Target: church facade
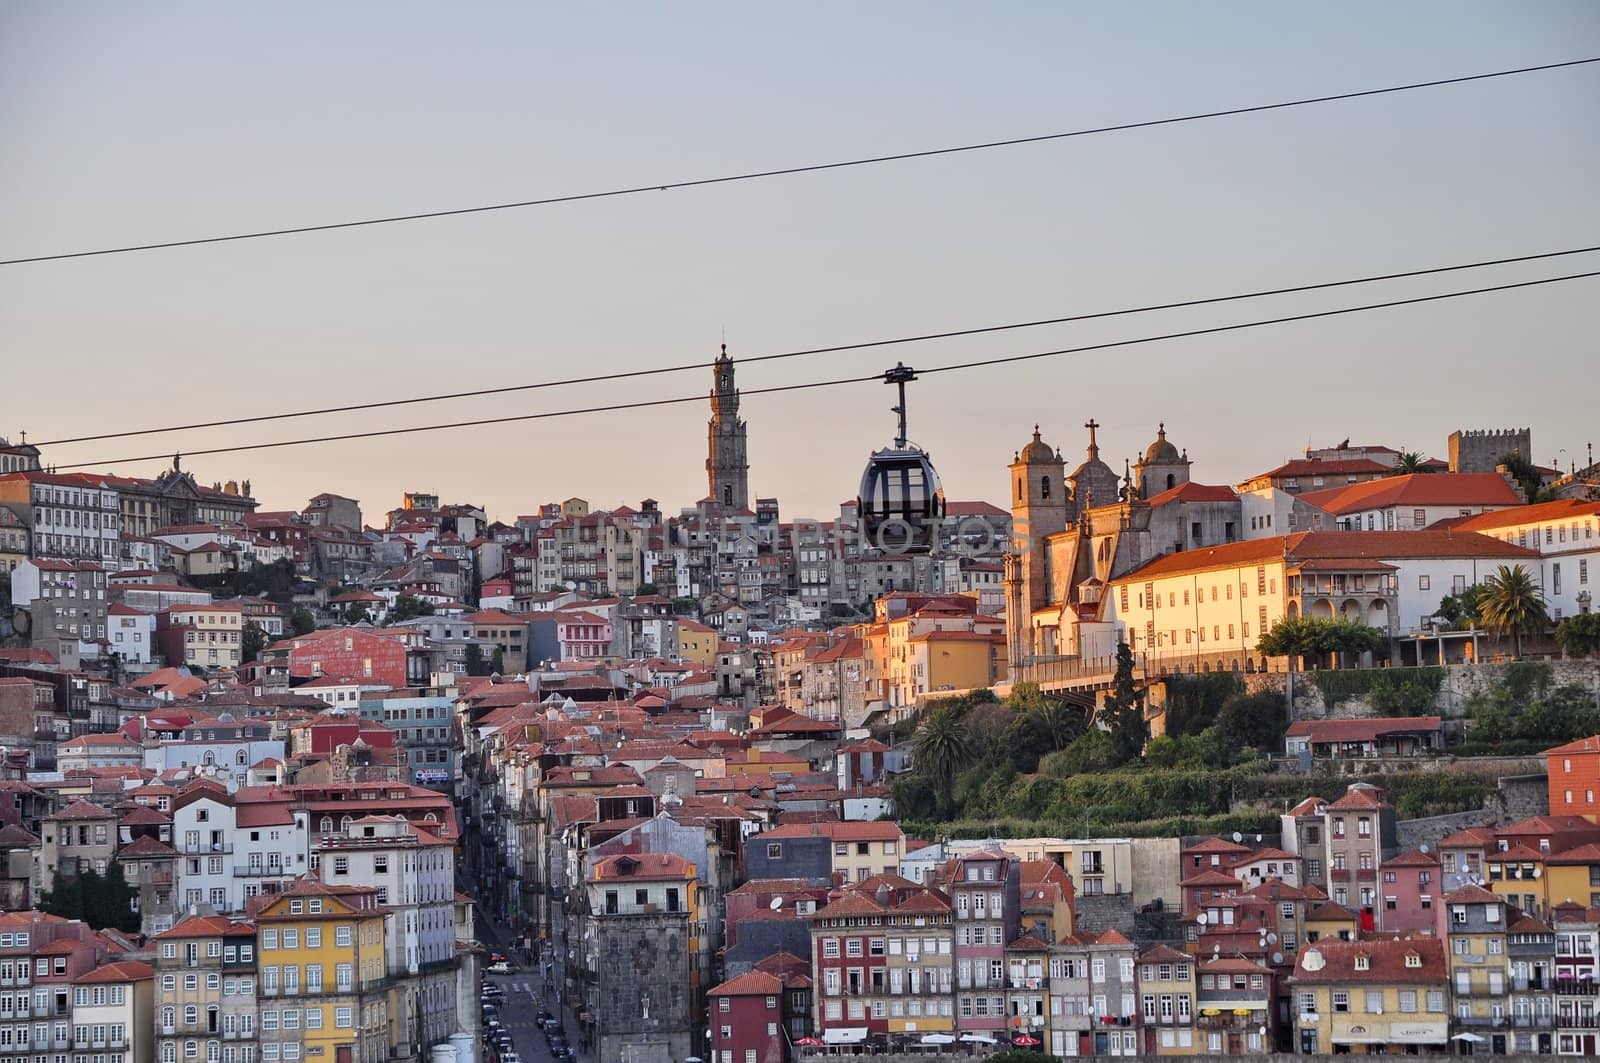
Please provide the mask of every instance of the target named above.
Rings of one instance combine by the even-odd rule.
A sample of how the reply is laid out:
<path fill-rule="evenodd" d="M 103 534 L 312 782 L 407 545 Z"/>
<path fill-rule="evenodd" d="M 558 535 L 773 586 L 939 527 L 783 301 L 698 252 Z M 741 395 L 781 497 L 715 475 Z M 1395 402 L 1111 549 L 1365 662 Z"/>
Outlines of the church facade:
<path fill-rule="evenodd" d="M 1102 600 L 1109 582 L 1164 554 L 1242 539 L 1241 500 L 1230 488 L 1200 485 L 1191 480 L 1191 459 L 1167 439 L 1164 423 L 1137 463 L 1126 462 L 1120 475 L 1101 459 L 1097 421 L 1089 420 L 1085 459 L 1068 474 L 1062 452 L 1044 442 L 1036 425 L 1032 440 L 1016 453 L 1008 471 L 1015 550 L 1005 558 L 1004 580 L 1008 653 L 1014 673 L 1037 660 L 1066 657 L 1107 658 L 1115 655 L 1119 627 L 1112 611 L 1104 608 Z"/>

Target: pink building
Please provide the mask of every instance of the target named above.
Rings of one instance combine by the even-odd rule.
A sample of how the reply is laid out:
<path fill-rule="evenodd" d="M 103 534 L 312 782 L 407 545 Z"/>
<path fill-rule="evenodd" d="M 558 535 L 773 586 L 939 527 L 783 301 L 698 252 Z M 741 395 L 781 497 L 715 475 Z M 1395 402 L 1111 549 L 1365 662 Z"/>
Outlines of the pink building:
<path fill-rule="evenodd" d="M 956 1015 L 958 1028 L 964 1031 L 1004 1033 L 1007 1027 L 1005 1000 L 1006 945 L 1020 936 L 1020 863 L 1011 854 L 998 850 L 985 850 L 958 859 L 948 888 L 955 914 Z"/>
<path fill-rule="evenodd" d="M 557 617 L 557 638 L 560 648 L 561 661 L 592 659 L 606 656 L 610 652 L 613 630 L 611 623 L 601 615 L 580 610 L 560 613 Z"/>
<path fill-rule="evenodd" d="M 1381 866 L 1380 903 L 1379 909 L 1382 928 L 1390 932 L 1433 932 L 1437 925 L 1437 903 L 1444 892 L 1440 861 L 1435 854 L 1412 850 L 1385 861 Z"/>
<path fill-rule="evenodd" d="M 709 1022 L 714 1060 L 734 1060 L 740 1063 L 786 1063 L 786 1038 L 781 1004 L 784 986 L 778 977 L 764 971 L 752 970 L 722 983 L 708 991 Z"/>

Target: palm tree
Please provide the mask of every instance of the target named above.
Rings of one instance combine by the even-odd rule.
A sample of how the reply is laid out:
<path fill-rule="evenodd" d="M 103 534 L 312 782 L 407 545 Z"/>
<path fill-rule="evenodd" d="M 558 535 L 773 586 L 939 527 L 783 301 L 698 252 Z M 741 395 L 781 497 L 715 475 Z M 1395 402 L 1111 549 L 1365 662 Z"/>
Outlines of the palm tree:
<path fill-rule="evenodd" d="M 1397 457 L 1397 462 L 1392 471 L 1392 475 L 1402 475 L 1431 472 L 1431 468 L 1428 464 L 1428 459 L 1419 451 L 1401 451 Z"/>
<path fill-rule="evenodd" d="M 926 714 L 914 737 L 914 753 L 918 768 L 925 775 L 933 779 L 950 779 L 972 761 L 973 753 L 970 736 L 966 726 L 948 707 L 934 708 Z"/>
<path fill-rule="evenodd" d="M 1543 594 L 1522 564 L 1512 566 L 1500 565 L 1497 572 L 1484 580 L 1484 592 L 1479 603 L 1479 620 L 1486 629 L 1499 636 L 1512 635 L 1515 656 L 1521 656 L 1521 637 L 1524 632 L 1538 630 L 1549 623 Z"/>
<path fill-rule="evenodd" d="M 1081 735 L 1086 728 L 1086 721 L 1083 713 L 1059 701 L 1047 700 L 1029 711 L 1036 734 L 1043 736 L 1051 752 L 1064 748 Z"/>

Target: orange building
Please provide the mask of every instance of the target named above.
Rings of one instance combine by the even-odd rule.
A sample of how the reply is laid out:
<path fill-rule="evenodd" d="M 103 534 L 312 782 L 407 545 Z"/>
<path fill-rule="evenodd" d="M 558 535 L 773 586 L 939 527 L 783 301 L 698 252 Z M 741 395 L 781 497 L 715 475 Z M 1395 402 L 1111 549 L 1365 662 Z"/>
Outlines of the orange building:
<path fill-rule="evenodd" d="M 1586 818 L 1593 822 L 1600 822 L 1600 734 L 1575 741 L 1546 751 L 1549 807 L 1551 815 L 1574 815 Z"/>

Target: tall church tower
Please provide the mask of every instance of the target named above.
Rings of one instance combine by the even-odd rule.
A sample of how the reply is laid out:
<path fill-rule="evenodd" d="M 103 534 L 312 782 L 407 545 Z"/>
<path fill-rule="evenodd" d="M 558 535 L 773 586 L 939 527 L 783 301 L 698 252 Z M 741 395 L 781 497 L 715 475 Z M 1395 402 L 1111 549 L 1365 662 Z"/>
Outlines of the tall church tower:
<path fill-rule="evenodd" d="M 726 511 L 735 511 L 749 508 L 746 424 L 738 416 L 740 397 L 734 382 L 734 365 L 723 343 L 720 356 L 714 364 L 714 386 L 710 396 L 712 416 L 708 426 L 708 456 L 706 462 L 708 481 L 708 495 Z"/>
<path fill-rule="evenodd" d="M 1006 560 L 1005 580 L 1008 597 L 1006 614 L 1008 647 L 1013 665 L 1020 666 L 1024 657 L 1033 655 L 1032 613 L 1051 602 L 1050 558 L 1045 539 L 1066 530 L 1071 503 L 1070 490 L 1064 474 L 1064 461 L 1059 452 L 1042 440 L 1037 424 L 1031 441 L 1020 450 L 1011 466 L 1012 528 L 1018 542 L 1015 553 Z"/>

